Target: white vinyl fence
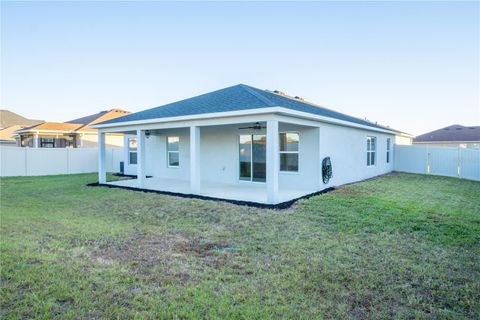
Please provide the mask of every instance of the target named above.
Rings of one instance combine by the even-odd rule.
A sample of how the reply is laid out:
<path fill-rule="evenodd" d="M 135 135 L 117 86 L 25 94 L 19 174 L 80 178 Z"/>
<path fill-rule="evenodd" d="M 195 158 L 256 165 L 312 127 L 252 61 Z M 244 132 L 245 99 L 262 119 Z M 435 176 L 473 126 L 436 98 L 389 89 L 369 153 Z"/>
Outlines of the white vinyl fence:
<path fill-rule="evenodd" d="M 480 150 L 476 149 L 457 148 L 447 147 L 438 147 L 415 145 L 395 145 L 394 156 L 395 171 L 456 177 L 473 180 L 480 180 Z"/>
<path fill-rule="evenodd" d="M 0 146 L 0 176 L 32 176 L 81 173 L 98 172 L 98 152 L 97 148 L 25 148 L 5 146 Z M 120 172 L 120 161 L 123 161 L 123 148 L 107 148 L 106 153 L 107 171 L 112 172 Z"/>

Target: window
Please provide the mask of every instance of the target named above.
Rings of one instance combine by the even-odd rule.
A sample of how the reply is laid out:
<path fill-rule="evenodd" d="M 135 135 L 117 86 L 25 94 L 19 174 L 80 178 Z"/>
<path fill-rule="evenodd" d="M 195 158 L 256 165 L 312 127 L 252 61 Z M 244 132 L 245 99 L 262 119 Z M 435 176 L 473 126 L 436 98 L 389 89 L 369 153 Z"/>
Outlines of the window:
<path fill-rule="evenodd" d="M 129 138 L 128 141 L 129 162 L 130 165 L 136 165 L 137 163 L 137 142 L 136 138 Z"/>
<path fill-rule="evenodd" d="M 55 138 L 47 138 L 43 137 L 45 138 L 40 138 L 40 147 L 43 148 L 55 148 Z"/>
<path fill-rule="evenodd" d="M 299 166 L 299 134 L 295 132 L 284 132 L 280 134 L 280 171 L 287 172 L 298 172 Z"/>
<path fill-rule="evenodd" d="M 33 147 L 33 141 L 34 137 L 31 135 L 21 135 L 20 138 L 20 143 L 22 147 Z"/>
<path fill-rule="evenodd" d="M 367 166 L 371 166 L 375 165 L 375 161 L 376 145 L 376 137 L 367 137 Z"/>
<path fill-rule="evenodd" d="M 390 138 L 387 138 L 386 145 L 386 150 L 387 148 L 386 155 L 386 162 L 389 163 L 390 163 L 390 140 L 391 142 Z"/>
<path fill-rule="evenodd" d="M 262 134 L 250 134 L 248 135 L 240 135 L 239 142 L 239 157 L 240 165 L 239 175 L 240 180 L 258 182 L 266 182 L 266 135 Z"/>
<path fill-rule="evenodd" d="M 75 148 L 76 146 L 76 136 L 72 135 L 70 136 L 65 136 L 64 139 L 65 147 L 70 148 Z"/>
<path fill-rule="evenodd" d="M 179 138 L 178 136 L 176 137 L 167 137 L 167 155 L 168 167 L 179 167 Z"/>

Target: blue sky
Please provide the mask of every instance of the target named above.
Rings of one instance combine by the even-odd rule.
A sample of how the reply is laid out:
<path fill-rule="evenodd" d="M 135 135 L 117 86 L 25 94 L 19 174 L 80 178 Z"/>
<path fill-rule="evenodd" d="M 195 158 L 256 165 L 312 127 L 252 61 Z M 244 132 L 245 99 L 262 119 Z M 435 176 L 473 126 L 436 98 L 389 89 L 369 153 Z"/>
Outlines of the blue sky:
<path fill-rule="evenodd" d="M 1 2 L 1 109 L 8 109 L 28 117 L 56 121 L 65 121 L 112 107 L 119 107 L 132 111 L 138 111 L 243 82 L 264 89 L 278 89 L 345 113 L 379 122 L 401 130 L 417 134 L 452 124 L 480 125 L 480 2 L 320 2 L 296 3 L 280 2 L 250 3 L 213 2 L 207 3 L 119 2 Z"/>

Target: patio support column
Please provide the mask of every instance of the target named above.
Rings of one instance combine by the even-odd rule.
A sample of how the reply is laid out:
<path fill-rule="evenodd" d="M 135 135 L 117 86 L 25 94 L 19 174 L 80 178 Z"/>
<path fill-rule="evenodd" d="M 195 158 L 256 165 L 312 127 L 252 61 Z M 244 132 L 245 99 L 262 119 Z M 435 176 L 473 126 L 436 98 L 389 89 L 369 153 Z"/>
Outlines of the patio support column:
<path fill-rule="evenodd" d="M 123 138 L 123 149 L 124 167 L 124 172 L 123 172 L 125 175 L 125 171 L 127 167 L 130 163 L 129 146 L 129 136 L 128 136 L 125 134 Z"/>
<path fill-rule="evenodd" d="M 104 133 L 100 131 L 98 133 L 98 161 L 99 159 L 98 168 L 98 182 L 102 184 L 102 183 L 106 183 L 106 156 L 105 137 L 105 133 Z"/>
<path fill-rule="evenodd" d="M 196 126 L 191 126 L 190 129 L 190 190 L 192 194 L 196 194 L 200 193 L 200 127 Z"/>
<path fill-rule="evenodd" d="M 144 185 L 146 176 L 145 171 L 145 130 L 137 130 L 137 177 L 138 187 L 142 188 Z"/>
<path fill-rule="evenodd" d="M 34 139 L 33 144 L 34 148 L 38 148 L 40 147 L 39 144 L 39 137 L 38 132 L 34 134 Z"/>
<path fill-rule="evenodd" d="M 266 173 L 267 195 L 267 204 L 277 204 L 279 201 L 279 175 L 278 177 L 279 169 L 279 137 L 278 120 L 267 120 L 267 131 L 266 162 Z"/>

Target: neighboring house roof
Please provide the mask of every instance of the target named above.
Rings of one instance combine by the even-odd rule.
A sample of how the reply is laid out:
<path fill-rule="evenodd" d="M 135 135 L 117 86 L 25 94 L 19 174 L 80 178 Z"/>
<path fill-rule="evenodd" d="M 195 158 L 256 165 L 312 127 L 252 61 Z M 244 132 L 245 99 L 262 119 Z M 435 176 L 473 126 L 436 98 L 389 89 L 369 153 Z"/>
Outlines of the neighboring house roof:
<path fill-rule="evenodd" d="M 215 91 L 147 110 L 130 114 L 122 117 L 106 121 L 101 123 L 102 125 L 144 120 L 203 114 L 246 110 L 275 107 L 283 107 L 292 110 L 304 112 L 371 127 L 395 131 L 397 131 L 390 128 L 378 125 L 369 121 L 347 115 L 307 102 L 300 98 L 288 96 L 280 92 L 273 92 L 256 88 L 242 84 L 241 84 Z"/>
<path fill-rule="evenodd" d="M 58 122 L 46 122 L 21 129 L 16 131 L 16 133 L 24 133 L 40 131 L 44 131 L 48 132 L 52 131 L 61 132 L 95 132 L 98 130 L 89 127 L 89 126 L 99 122 L 123 116 L 130 113 L 127 111 L 122 110 L 118 108 L 100 112 L 96 114 L 69 121 L 64 123 Z"/>
<path fill-rule="evenodd" d="M 45 122 L 40 124 L 19 130 L 20 131 L 24 132 L 31 131 L 58 131 L 67 132 L 74 131 L 81 128 L 84 125 L 80 124 L 69 123 L 51 122 Z"/>
<path fill-rule="evenodd" d="M 3 129 L 17 125 L 26 126 L 31 126 L 45 121 L 42 120 L 38 120 L 28 119 L 15 113 L 8 110 L 0 110 L 0 129 Z"/>
<path fill-rule="evenodd" d="M 0 141 L 5 142 L 12 142 L 12 143 L 16 141 L 15 138 L 15 131 L 16 131 L 21 129 L 25 127 L 21 125 L 14 125 L 1 129 L 0 132 Z"/>
<path fill-rule="evenodd" d="M 87 125 L 91 125 L 108 120 L 116 118 L 130 114 L 130 112 L 121 109 L 115 108 L 113 109 L 104 111 L 91 115 L 76 119 L 65 122 L 67 123 L 71 123 Z"/>
<path fill-rule="evenodd" d="M 480 142 L 480 126 L 472 126 L 452 125 L 447 127 L 430 132 L 420 135 L 413 139 L 413 143 L 438 142 Z"/>

